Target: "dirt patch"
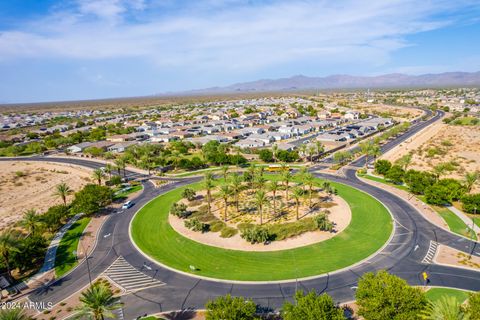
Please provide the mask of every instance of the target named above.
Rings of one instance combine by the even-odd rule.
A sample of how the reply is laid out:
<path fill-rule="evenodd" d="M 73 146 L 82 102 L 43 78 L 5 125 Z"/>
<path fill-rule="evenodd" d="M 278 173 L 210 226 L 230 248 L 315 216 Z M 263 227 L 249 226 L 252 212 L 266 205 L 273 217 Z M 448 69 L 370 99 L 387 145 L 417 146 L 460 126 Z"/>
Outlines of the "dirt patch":
<path fill-rule="evenodd" d="M 12 161 L 0 162 L 0 228 L 4 228 L 20 220 L 24 212 L 30 209 L 34 209 L 39 213 L 45 212 L 49 207 L 62 203 L 61 199 L 53 194 L 57 185 L 64 182 L 74 191 L 77 191 L 87 184 L 91 182 L 91 171 L 74 165 L 42 162 Z M 72 199 L 70 195 L 68 201 Z"/>
<path fill-rule="evenodd" d="M 439 122 L 437 122 L 383 155 L 382 158 L 393 162 L 408 153 L 412 153 L 412 160 L 409 169 L 427 171 L 431 171 L 440 164 L 446 164 L 446 169 L 441 178 L 449 177 L 448 178 L 462 179 L 467 172 L 480 171 L 480 126 L 461 126 L 449 125 Z M 477 184 L 472 192 L 480 192 L 480 187 Z"/>

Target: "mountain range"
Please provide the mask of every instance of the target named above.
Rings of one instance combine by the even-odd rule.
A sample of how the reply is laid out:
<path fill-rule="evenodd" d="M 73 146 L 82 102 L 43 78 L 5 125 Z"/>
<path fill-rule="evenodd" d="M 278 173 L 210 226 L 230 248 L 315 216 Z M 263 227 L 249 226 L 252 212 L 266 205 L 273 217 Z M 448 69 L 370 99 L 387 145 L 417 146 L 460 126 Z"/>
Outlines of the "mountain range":
<path fill-rule="evenodd" d="M 379 88 L 413 88 L 464 87 L 480 86 L 480 72 L 447 72 L 436 74 L 410 75 L 397 73 L 374 76 L 334 75 L 323 77 L 311 77 L 300 75 L 293 76 L 288 78 L 272 79 L 265 79 L 254 81 L 235 84 L 223 87 L 214 87 L 183 92 L 180 94 L 199 94 L 267 92 L 326 89 L 356 89 Z"/>

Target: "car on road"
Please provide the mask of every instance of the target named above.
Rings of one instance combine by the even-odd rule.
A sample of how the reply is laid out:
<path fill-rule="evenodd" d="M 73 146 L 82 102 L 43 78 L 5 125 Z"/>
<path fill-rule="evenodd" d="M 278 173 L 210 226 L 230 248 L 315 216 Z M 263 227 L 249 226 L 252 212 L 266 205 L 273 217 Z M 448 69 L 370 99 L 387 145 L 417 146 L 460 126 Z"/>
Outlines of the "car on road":
<path fill-rule="evenodd" d="M 132 201 L 128 201 L 126 202 L 122 205 L 122 209 L 127 209 L 131 208 L 134 204 Z"/>

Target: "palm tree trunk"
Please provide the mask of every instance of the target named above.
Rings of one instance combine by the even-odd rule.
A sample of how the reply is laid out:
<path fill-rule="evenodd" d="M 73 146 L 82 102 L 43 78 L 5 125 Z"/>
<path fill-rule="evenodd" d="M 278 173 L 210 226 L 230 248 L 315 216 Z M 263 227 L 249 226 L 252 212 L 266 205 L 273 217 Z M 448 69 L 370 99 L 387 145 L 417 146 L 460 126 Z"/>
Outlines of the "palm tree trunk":
<path fill-rule="evenodd" d="M 274 215 L 276 215 L 276 192 L 273 192 L 273 207 Z"/>
<path fill-rule="evenodd" d="M 296 219 L 299 220 L 299 201 L 297 201 L 296 212 Z"/>
<path fill-rule="evenodd" d="M 3 255 L 3 258 L 5 262 L 5 266 L 7 270 L 7 274 L 9 278 L 9 279 L 12 283 L 14 280 L 14 279 L 11 273 L 11 269 L 10 266 L 8 253 Z"/>
<path fill-rule="evenodd" d="M 260 225 L 263 225 L 263 210 L 262 206 L 259 206 L 260 220 Z"/>
<path fill-rule="evenodd" d="M 225 203 L 224 216 L 224 220 L 226 223 L 227 219 L 227 214 L 228 204 L 227 199 L 225 199 Z"/>
<path fill-rule="evenodd" d="M 211 211 L 211 197 L 209 189 L 207 192 L 207 202 L 208 212 L 210 215 Z"/>

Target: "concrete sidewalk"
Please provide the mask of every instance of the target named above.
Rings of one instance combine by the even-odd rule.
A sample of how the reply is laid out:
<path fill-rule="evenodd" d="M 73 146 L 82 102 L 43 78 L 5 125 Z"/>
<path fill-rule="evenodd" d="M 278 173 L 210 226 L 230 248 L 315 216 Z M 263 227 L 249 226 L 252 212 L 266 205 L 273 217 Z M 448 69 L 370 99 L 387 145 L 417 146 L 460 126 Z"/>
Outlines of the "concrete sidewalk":
<path fill-rule="evenodd" d="M 453 206 L 447 206 L 447 208 L 451 211 L 465 223 L 468 227 L 472 229 L 472 225 L 475 233 L 478 234 L 480 233 L 480 228 L 478 225 L 474 224 L 471 218 Z"/>

